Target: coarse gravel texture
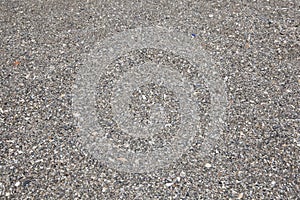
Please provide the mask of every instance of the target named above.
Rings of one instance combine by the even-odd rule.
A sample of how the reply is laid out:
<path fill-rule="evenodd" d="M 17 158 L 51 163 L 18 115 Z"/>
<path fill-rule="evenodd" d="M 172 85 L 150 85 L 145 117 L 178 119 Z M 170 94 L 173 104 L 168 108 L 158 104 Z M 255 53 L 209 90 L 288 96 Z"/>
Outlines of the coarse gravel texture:
<path fill-rule="evenodd" d="M 227 1 L 223 0 L 203 1 L 160 1 L 156 3 L 145 1 L 26 1 L 0 0 L 0 7 L 0 90 L 0 199 L 299 199 L 300 145 L 299 110 L 300 94 L 300 5 L 298 0 L 266 1 Z M 222 134 L 220 142 L 204 157 L 199 157 L 197 153 L 201 145 L 195 142 L 183 156 L 169 166 L 149 173 L 128 173 L 109 168 L 80 148 L 75 139 L 78 137 L 72 111 L 72 98 L 71 91 L 78 69 L 84 66 L 83 57 L 93 49 L 96 42 L 125 30 L 156 25 L 170 27 L 198 38 L 202 47 L 215 61 L 220 75 L 226 84 L 228 102 L 226 128 Z"/>

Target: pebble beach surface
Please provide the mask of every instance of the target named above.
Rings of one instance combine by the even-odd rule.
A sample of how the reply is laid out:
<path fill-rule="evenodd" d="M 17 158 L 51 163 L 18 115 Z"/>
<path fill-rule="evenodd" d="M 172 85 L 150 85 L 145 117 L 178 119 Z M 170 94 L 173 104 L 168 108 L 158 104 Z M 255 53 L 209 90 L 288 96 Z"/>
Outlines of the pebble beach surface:
<path fill-rule="evenodd" d="M 299 199 L 300 143 L 300 106 L 300 3 L 296 0 L 268 1 L 177 1 L 110 1 L 68 0 L 64 1 L 0 0 L 0 199 Z M 102 55 L 115 55 L 107 52 L 124 52 L 115 57 L 99 75 L 91 76 L 98 79 L 94 90 L 87 94 L 95 94 L 95 111 L 98 121 L 104 131 L 106 140 L 99 139 L 97 131 L 84 138 L 78 124 L 82 118 L 74 109 L 90 105 L 79 100 L 83 93 L 73 91 L 85 86 L 79 77 L 84 72 L 90 77 L 88 69 L 104 63 Z M 112 144 L 103 151 L 104 141 Z M 112 146 L 121 150 L 110 154 Z M 133 43 L 140 48 L 131 49 Z M 126 40 L 134 42 L 126 46 Z M 198 117 L 194 119 L 194 113 L 199 113 Z M 87 122 L 82 126 L 88 130 Z M 181 140 L 176 146 L 176 138 Z M 93 85 L 89 78 L 87 83 Z M 202 58 L 193 60 L 197 56 Z"/>

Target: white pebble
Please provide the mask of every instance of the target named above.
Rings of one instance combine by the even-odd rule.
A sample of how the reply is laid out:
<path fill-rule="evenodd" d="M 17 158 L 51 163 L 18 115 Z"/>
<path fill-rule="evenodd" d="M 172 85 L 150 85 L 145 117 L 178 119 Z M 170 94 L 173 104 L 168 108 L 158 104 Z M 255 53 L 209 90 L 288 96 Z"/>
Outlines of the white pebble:
<path fill-rule="evenodd" d="M 19 181 L 15 183 L 16 188 L 17 187 L 20 186 L 20 182 Z"/>
<path fill-rule="evenodd" d="M 244 194 L 242 193 L 241 192 L 238 196 L 238 199 L 242 199 Z"/>
<path fill-rule="evenodd" d="M 274 181 L 272 181 L 271 184 L 274 185 L 277 183 Z"/>
<path fill-rule="evenodd" d="M 183 170 L 180 174 L 180 176 L 184 178 L 186 175 L 186 174 Z"/>
<path fill-rule="evenodd" d="M 170 183 L 166 183 L 166 186 L 169 187 L 173 185 L 175 183 L 172 182 Z"/>
<path fill-rule="evenodd" d="M 205 166 L 207 168 L 211 168 L 212 165 L 210 163 L 206 163 Z"/>

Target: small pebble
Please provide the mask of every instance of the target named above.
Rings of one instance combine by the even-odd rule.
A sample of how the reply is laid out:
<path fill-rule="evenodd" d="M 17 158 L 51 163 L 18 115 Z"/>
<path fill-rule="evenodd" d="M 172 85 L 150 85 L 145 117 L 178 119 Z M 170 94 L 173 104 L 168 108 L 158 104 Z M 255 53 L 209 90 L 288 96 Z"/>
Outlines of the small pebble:
<path fill-rule="evenodd" d="M 16 188 L 17 187 L 20 186 L 21 183 L 19 181 L 15 183 Z"/>
<path fill-rule="evenodd" d="M 105 192 L 109 189 L 107 187 L 103 187 L 102 190 L 102 192 Z"/>
<path fill-rule="evenodd" d="M 207 168 L 211 168 L 212 165 L 210 163 L 206 163 L 205 166 Z"/>
<path fill-rule="evenodd" d="M 172 182 L 170 183 L 166 183 L 166 186 L 169 187 L 173 185 L 175 183 Z"/>
<path fill-rule="evenodd" d="M 184 178 L 186 175 L 187 174 L 183 171 L 180 173 L 180 177 Z"/>
<path fill-rule="evenodd" d="M 273 181 L 270 183 L 274 186 L 276 183 L 277 182 Z"/>
<path fill-rule="evenodd" d="M 27 180 L 23 182 L 23 186 L 25 187 L 29 185 L 31 181 L 29 180 Z"/>
<path fill-rule="evenodd" d="M 242 199 L 244 194 L 242 193 L 241 192 L 238 196 L 238 199 Z"/>

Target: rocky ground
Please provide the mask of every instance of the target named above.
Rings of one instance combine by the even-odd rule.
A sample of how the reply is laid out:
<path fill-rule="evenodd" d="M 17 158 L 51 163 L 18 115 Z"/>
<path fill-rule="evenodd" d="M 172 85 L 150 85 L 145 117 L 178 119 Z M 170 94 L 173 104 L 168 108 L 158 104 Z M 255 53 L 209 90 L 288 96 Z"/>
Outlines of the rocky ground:
<path fill-rule="evenodd" d="M 300 139 L 299 129 L 300 75 L 300 26 L 300 5 L 298 0 L 266 1 L 227 1 L 223 0 L 203 1 L 160 1 L 156 3 L 149 1 L 79 1 L 75 0 L 59 1 L 29 1 L 0 0 L 0 131 L 0 199 L 299 199 Z M 87 65 L 86 58 L 99 47 L 100 42 L 119 33 L 141 27 L 158 27 L 171 28 L 190 37 L 193 44 L 202 48 L 214 62 L 215 69 L 224 84 L 226 97 L 226 118 L 218 134 L 218 138 L 209 149 L 203 147 L 207 144 L 205 128 L 195 136 L 187 150 L 179 157 L 166 166 L 141 173 L 121 170 L 108 164 L 102 160 L 102 153 L 97 157 L 80 144 L 78 128 L 72 105 L 72 90 L 78 74 Z M 111 65 L 111 74 L 103 77 L 99 84 L 97 110 L 101 115 L 99 121 L 104 123 L 115 145 L 138 152 L 150 151 L 156 148 L 159 141 L 169 141 L 178 128 L 164 130 L 162 136 L 154 136 L 151 144 L 145 139 L 135 139 L 133 135 L 123 135 L 117 131 L 109 132 L 113 126 L 117 130 L 110 103 L 118 104 L 118 102 L 105 101 L 107 97 L 111 97 L 111 91 L 101 92 L 101 83 L 104 89 L 109 81 L 117 77 L 118 66 L 130 66 L 130 58 L 139 65 L 139 61 L 145 59 L 162 61 L 167 65 L 183 66 L 181 73 L 188 73 L 190 62 L 169 52 L 161 52 L 155 49 L 147 49 L 137 52 L 131 52 L 116 59 Z M 161 103 L 168 108 L 166 120 L 172 124 L 180 123 L 180 107 L 172 88 L 148 84 L 131 93 L 132 110 L 145 124 L 149 123 L 151 113 L 150 105 Z M 211 86 L 205 83 L 207 77 L 203 76 L 203 89 L 196 88 L 194 92 L 201 95 L 197 96 L 202 118 L 201 125 L 215 122 L 204 114 L 213 115 L 210 107 L 213 103 Z M 141 109 L 141 102 L 148 99 L 149 106 Z M 166 60 L 159 57 L 161 53 L 168 56 Z M 165 95 L 169 95 L 168 102 L 161 98 Z M 126 158 L 119 158 L 121 162 L 126 162 Z"/>

